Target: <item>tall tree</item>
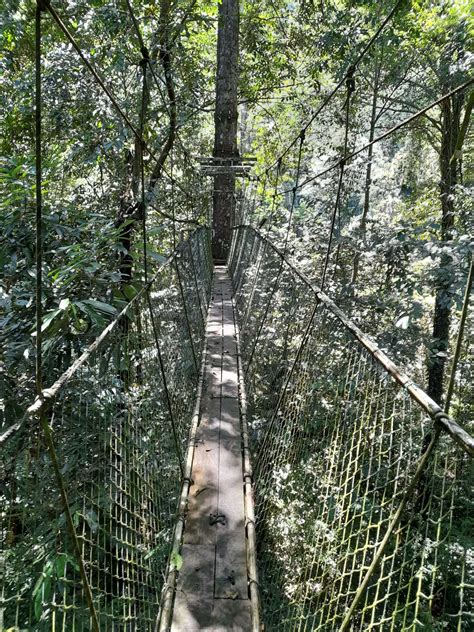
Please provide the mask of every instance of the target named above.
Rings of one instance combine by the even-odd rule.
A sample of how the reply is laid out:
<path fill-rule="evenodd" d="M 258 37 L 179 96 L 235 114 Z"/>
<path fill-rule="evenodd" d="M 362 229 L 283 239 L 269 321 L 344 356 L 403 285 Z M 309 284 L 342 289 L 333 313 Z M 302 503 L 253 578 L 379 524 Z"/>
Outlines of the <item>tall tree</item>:
<path fill-rule="evenodd" d="M 216 91 L 215 124 L 215 135 L 213 156 L 224 160 L 238 157 L 237 136 L 238 104 L 238 83 L 239 69 L 238 65 L 239 49 L 239 0 L 222 0 L 219 6 L 218 25 Z M 235 176 L 229 172 L 214 176 L 213 205 L 213 255 L 215 259 L 224 259 L 227 254 L 231 238 L 231 225 L 233 221 L 235 210 Z"/>

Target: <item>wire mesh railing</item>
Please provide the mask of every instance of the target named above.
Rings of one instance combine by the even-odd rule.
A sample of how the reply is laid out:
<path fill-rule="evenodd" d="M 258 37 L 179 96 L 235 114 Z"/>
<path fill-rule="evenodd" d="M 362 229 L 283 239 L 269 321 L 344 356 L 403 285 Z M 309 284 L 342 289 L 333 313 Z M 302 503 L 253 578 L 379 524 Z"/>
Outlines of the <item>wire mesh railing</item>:
<path fill-rule="evenodd" d="M 2 546 L 0 556 L 0 630 L 154 630 L 170 550 L 181 481 L 181 471 L 197 388 L 199 358 L 204 344 L 205 320 L 211 287 L 212 268 L 207 230 L 199 229 L 163 264 L 147 288 L 143 289 L 60 379 L 31 408 L 21 428 L 2 446 L 0 504 Z M 47 421 L 59 475 L 60 486 L 48 450 L 48 445 L 37 419 L 42 415 Z M 73 529 L 67 527 L 69 514 Z M 88 590 L 93 604 L 87 602 Z"/>
<path fill-rule="evenodd" d="M 472 532 L 468 524 L 472 509 L 471 499 L 473 439 L 442 411 L 428 396 L 396 368 L 390 360 L 284 257 L 268 240 L 250 226 L 238 226 L 235 231 L 229 266 L 234 286 L 237 317 L 241 332 L 242 363 L 245 371 L 251 446 L 253 453 L 256 521 L 262 618 L 268 630 L 472 630 L 474 615 Z"/>

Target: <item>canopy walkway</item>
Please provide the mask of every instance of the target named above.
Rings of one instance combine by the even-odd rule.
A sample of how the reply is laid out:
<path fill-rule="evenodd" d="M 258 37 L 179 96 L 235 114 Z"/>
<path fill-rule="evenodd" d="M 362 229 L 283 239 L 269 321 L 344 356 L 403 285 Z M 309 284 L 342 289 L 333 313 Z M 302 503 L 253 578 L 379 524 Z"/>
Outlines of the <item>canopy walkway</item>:
<path fill-rule="evenodd" d="M 235 226 L 227 264 L 213 266 L 209 228 L 198 228 L 148 277 L 143 153 L 153 154 L 142 138 L 143 124 L 134 126 L 50 2 L 39 3 L 36 14 L 37 386 L 38 396 L 22 418 L 1 434 L 0 631 L 188 632 L 192 630 L 279 631 L 468 631 L 474 626 L 473 552 L 456 531 L 468 502 L 474 440 L 287 258 L 287 244 L 297 189 L 334 168 L 341 169 L 321 286 L 326 276 L 345 166 L 368 146 L 347 154 L 349 104 L 355 68 L 394 13 L 396 5 L 307 124 L 266 174 L 276 169 L 275 195 L 291 197 L 284 251 L 248 223 Z M 41 11 L 47 11 L 79 56 L 141 150 L 144 284 L 89 347 L 75 354 L 66 370 L 41 365 L 42 193 L 41 148 Z M 340 87 L 347 85 L 344 153 L 334 165 L 300 183 L 301 156 L 307 129 Z M 372 145 L 472 83 L 471 79 L 368 144 Z M 283 158 L 296 148 L 284 180 L 278 185 Z M 147 49 L 141 45 L 144 84 L 148 65 L 156 79 Z M 139 26 L 128 3 L 141 42 Z"/>
<path fill-rule="evenodd" d="M 474 446 L 473 440 L 445 414 L 267 240 L 252 227 L 236 227 L 228 266 L 232 287 L 223 267 L 212 268 L 207 230 L 197 230 L 159 270 L 157 274 L 95 341 L 31 408 L 19 432 L 2 439 L 6 505 L 2 508 L 2 592 L 0 606 L 5 629 L 72 630 L 261 630 L 313 630 L 426 629 L 427 612 L 447 624 L 446 629 L 467 630 L 472 622 L 469 552 L 458 542 L 449 547 L 453 522 L 464 519 L 457 510 Z M 457 551 L 457 573 L 441 581 L 439 568 L 446 551 Z M 37 539 L 39 504 L 49 525 L 48 538 Z M 10 566 L 10 551 L 21 548 L 22 569 Z M 52 459 L 35 458 L 45 441 Z"/>

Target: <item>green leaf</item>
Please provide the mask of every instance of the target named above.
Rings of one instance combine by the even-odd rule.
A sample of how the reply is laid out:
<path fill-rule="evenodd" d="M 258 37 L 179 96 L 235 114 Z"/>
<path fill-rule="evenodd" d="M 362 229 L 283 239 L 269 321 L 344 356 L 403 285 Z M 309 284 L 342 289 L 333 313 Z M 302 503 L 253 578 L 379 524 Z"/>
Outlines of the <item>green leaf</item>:
<path fill-rule="evenodd" d="M 183 562 L 182 556 L 176 551 L 171 552 L 171 565 L 175 567 L 178 572 L 182 568 Z"/>
<path fill-rule="evenodd" d="M 41 329 L 42 332 L 46 331 L 54 320 L 58 315 L 62 314 L 62 310 L 61 309 L 57 309 L 50 312 L 43 317 L 43 319 Z"/>
<path fill-rule="evenodd" d="M 132 300 L 137 294 L 139 290 L 134 286 L 132 285 L 125 285 L 122 289 L 124 294 L 128 300 Z"/>
<path fill-rule="evenodd" d="M 96 310 L 110 315 L 115 315 L 117 312 L 116 308 L 109 304 L 104 302 L 93 299 L 87 299 L 82 302 L 89 305 Z"/>

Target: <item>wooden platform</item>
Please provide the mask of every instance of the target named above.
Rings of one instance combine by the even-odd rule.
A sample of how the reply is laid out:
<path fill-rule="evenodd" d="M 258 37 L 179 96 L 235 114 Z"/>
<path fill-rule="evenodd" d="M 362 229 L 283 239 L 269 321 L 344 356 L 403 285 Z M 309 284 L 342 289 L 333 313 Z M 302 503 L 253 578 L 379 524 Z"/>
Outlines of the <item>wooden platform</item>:
<path fill-rule="evenodd" d="M 217 266 L 215 270 L 214 283 L 207 328 L 207 352 L 205 386 L 201 409 L 201 420 L 197 433 L 182 550 L 183 564 L 178 576 L 171 631 L 190 632 L 195 630 L 248 632 L 252 629 L 251 610 L 248 589 L 244 503 L 242 447 L 237 352 L 230 280 L 224 266 Z"/>

